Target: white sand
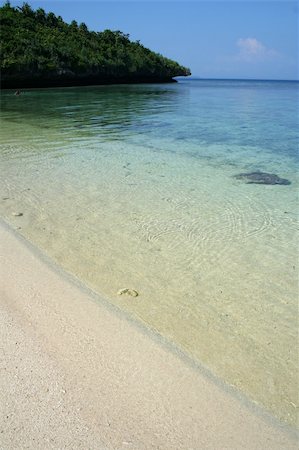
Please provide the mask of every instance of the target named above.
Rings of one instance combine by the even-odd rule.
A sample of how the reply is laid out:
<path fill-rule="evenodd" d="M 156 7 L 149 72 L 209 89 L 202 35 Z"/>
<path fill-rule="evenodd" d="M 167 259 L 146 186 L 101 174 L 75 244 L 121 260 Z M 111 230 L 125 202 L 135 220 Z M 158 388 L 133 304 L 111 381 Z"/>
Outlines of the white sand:
<path fill-rule="evenodd" d="M 284 450 L 297 448 L 295 437 L 285 428 L 274 425 L 269 418 L 250 408 L 188 364 L 149 335 L 107 306 L 104 301 L 97 301 L 86 291 L 61 274 L 21 239 L 16 237 L 6 226 L 0 225 L 1 248 L 0 335 L 0 449 L 133 449 L 137 450 L 238 449 Z"/>

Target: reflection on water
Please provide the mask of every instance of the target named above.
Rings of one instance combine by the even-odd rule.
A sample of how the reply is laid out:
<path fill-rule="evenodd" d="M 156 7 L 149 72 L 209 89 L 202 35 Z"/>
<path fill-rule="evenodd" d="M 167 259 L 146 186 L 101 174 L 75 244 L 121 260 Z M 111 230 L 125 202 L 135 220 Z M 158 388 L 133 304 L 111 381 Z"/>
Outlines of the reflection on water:
<path fill-rule="evenodd" d="M 2 111 L 6 111 L 2 119 L 11 123 L 22 123 L 42 129 L 54 128 L 67 135 L 72 131 L 74 139 L 82 137 L 94 137 L 98 135 L 101 139 L 105 138 L 109 140 L 119 139 L 136 130 L 148 129 L 152 126 L 164 126 L 158 121 L 153 121 L 149 118 L 160 109 L 166 112 L 174 105 L 177 98 L 176 92 L 171 87 L 159 87 L 154 90 L 142 85 L 138 86 L 129 86 L 92 87 L 76 88 L 66 90 L 56 89 L 24 91 L 20 97 L 14 98 L 8 95 L 2 95 Z"/>
<path fill-rule="evenodd" d="M 297 209 L 296 144 L 298 137 L 298 118 L 296 111 L 297 83 L 212 82 L 190 81 L 178 84 L 112 86 L 24 91 L 20 97 L 14 97 L 11 92 L 4 92 L 1 99 L 1 165 L 2 169 L 0 213 L 16 228 L 62 265 L 115 304 L 160 333 L 220 377 L 287 422 L 295 423 L 298 383 L 296 366 L 298 270 L 296 222 Z M 274 173 L 293 182 L 288 186 L 249 185 L 235 178 L 235 174 L 258 170 Z M 117 296 L 118 290 L 126 287 L 137 290 L 139 297 Z M 12 212 L 24 212 L 22 217 L 13 216 Z"/>

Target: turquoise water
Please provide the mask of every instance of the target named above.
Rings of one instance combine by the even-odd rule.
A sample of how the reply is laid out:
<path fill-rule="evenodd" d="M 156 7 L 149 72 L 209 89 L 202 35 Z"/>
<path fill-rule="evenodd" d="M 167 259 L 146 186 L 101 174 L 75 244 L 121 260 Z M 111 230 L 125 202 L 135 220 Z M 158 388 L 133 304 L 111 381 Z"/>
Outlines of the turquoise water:
<path fill-rule="evenodd" d="M 209 370 L 284 421 L 295 425 L 298 387 L 297 349 L 298 251 L 297 219 L 298 165 L 298 82 L 184 80 L 174 84 L 107 86 L 61 89 L 26 90 L 17 98 L 10 90 L 1 93 L 1 119 L 0 158 L 2 171 L 0 213 L 9 223 L 67 270 L 146 326 L 152 328 Z M 273 173 L 290 181 L 291 185 L 257 185 L 235 178 L 236 174 L 257 171 Z M 136 297 L 117 294 L 121 288 L 134 289 L 140 294 Z"/>

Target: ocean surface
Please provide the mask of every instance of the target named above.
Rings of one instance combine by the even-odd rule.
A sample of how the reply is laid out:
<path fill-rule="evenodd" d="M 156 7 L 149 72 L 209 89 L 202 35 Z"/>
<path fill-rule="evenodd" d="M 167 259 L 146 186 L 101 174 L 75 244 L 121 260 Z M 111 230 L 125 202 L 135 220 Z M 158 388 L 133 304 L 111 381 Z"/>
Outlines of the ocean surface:
<path fill-rule="evenodd" d="M 298 82 L 186 80 L 177 83 L 154 85 L 133 85 L 27 90 L 17 97 L 10 91 L 1 92 L 0 183 L 0 214 L 7 222 L 65 269 L 133 318 L 159 334 L 213 374 L 283 421 L 295 426 L 298 397 L 298 227 Z M 286 185 L 251 184 L 235 175 L 257 171 L 272 173 L 291 182 Z M 118 290 L 127 288 L 137 291 L 138 296 L 119 295 Z"/>

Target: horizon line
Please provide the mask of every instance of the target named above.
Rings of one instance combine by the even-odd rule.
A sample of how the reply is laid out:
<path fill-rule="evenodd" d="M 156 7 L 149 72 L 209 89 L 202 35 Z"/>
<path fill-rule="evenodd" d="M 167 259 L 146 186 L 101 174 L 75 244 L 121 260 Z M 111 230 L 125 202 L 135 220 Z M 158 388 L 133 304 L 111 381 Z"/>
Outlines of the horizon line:
<path fill-rule="evenodd" d="M 189 76 L 181 76 L 175 77 L 173 78 L 183 79 L 209 81 L 215 80 L 216 81 L 275 81 L 280 82 L 278 81 L 293 82 L 299 82 L 299 79 L 286 79 L 280 78 L 282 79 L 266 78 L 229 78 L 231 77 L 226 78 L 208 77 L 204 77 L 193 75 Z"/>

